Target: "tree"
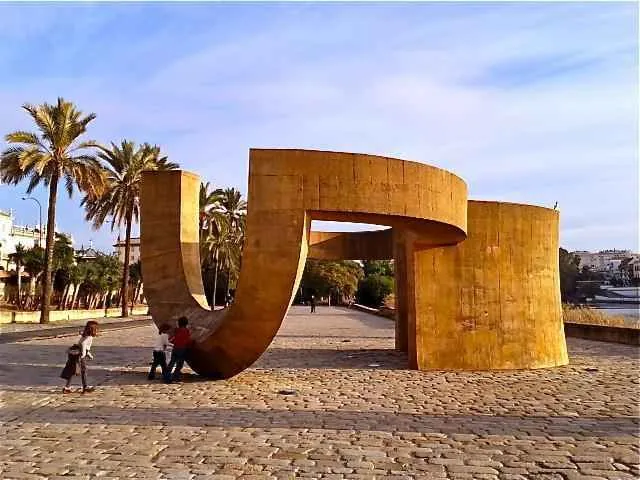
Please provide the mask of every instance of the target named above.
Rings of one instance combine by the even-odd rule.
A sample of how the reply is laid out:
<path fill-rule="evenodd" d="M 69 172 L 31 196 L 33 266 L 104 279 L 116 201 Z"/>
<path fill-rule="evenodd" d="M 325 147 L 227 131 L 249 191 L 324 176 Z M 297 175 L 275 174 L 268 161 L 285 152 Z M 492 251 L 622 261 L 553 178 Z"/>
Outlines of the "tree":
<path fill-rule="evenodd" d="M 579 268 L 580 258 L 568 252 L 568 251 L 560 247 L 559 252 L 559 263 L 560 281 L 561 297 L 563 302 L 569 301 L 575 298 L 577 289 L 577 282 L 579 275 Z"/>
<path fill-rule="evenodd" d="M 211 305 L 215 306 L 218 288 L 218 282 L 221 271 L 226 279 L 226 295 L 229 294 L 232 282 L 236 280 L 240 266 L 247 205 L 239 191 L 233 188 L 215 189 L 207 182 L 200 185 L 200 246 L 201 266 L 205 279 L 213 273 L 213 281 L 208 285 L 212 286 Z M 205 277 L 206 272 L 210 273 Z"/>
<path fill-rule="evenodd" d="M 73 286 L 73 290 L 70 294 L 68 290 L 66 297 L 64 296 L 64 308 L 69 308 L 73 309 L 79 292 L 80 287 L 86 275 L 86 270 L 83 264 L 78 265 L 73 265 L 69 268 L 68 277 L 69 284 L 68 289 L 69 291 L 71 286 Z"/>
<path fill-rule="evenodd" d="M 22 308 L 21 293 L 21 269 L 25 259 L 26 251 L 22 244 L 18 243 L 15 248 L 15 252 L 9 255 L 9 258 L 16 264 L 17 282 L 17 300 L 16 304 L 18 309 Z"/>
<path fill-rule="evenodd" d="M 223 212 L 229 221 L 229 225 L 232 230 L 237 230 L 240 226 L 241 221 L 246 214 L 247 208 L 247 204 L 239 191 L 234 188 L 227 188 L 222 190 L 220 204 Z"/>
<path fill-rule="evenodd" d="M 76 296 L 76 302 L 79 303 L 83 300 L 85 308 L 92 309 L 101 306 L 106 309 L 109 305 L 109 300 L 112 293 L 118 286 L 119 280 L 122 276 L 122 266 L 116 256 L 102 253 L 98 253 L 95 259 L 82 263 L 77 266 L 77 271 L 73 272 L 74 282 L 79 282 L 78 292 Z"/>
<path fill-rule="evenodd" d="M 131 304 L 132 308 L 134 307 L 138 299 L 142 285 L 143 280 L 142 273 L 142 265 L 140 260 L 137 261 L 129 267 L 130 272 L 129 273 L 130 283 L 133 287 L 133 292 Z"/>
<path fill-rule="evenodd" d="M 363 278 L 363 269 L 357 262 L 351 261 L 330 261 L 324 260 L 308 259 L 306 263 L 301 282 L 302 296 L 316 294 L 322 297 L 326 296 L 333 297 L 337 304 L 347 298 L 349 298 L 355 294 L 359 281 Z"/>
<path fill-rule="evenodd" d="M 53 259 L 52 266 L 54 271 L 63 268 L 67 268 L 74 263 L 74 251 L 71 238 L 67 235 L 62 233 L 56 233 L 53 251 Z"/>
<path fill-rule="evenodd" d="M 31 280 L 30 281 L 29 295 L 33 290 L 39 279 L 44 271 L 45 263 L 45 250 L 39 246 L 35 246 L 25 251 L 23 263 L 25 270 L 29 275 Z M 23 302 L 23 307 L 24 307 L 27 302 Z M 27 300 L 31 300 L 28 297 Z M 29 301 L 28 303 L 34 303 Z"/>
<path fill-rule="evenodd" d="M 54 291 L 59 292 L 59 296 L 58 309 L 64 309 L 65 299 L 68 288 L 70 285 L 70 268 L 75 264 L 74 251 L 71 239 L 68 235 L 60 233 L 56 233 L 56 239 L 54 243 L 52 273 L 53 271 L 53 281 Z"/>
<path fill-rule="evenodd" d="M 247 203 L 242 197 L 241 192 L 233 188 L 227 188 L 222 191 L 222 196 L 220 204 L 222 213 L 226 216 L 227 222 L 225 235 L 223 260 L 227 270 L 227 277 L 226 296 L 228 296 L 230 291 L 231 279 L 236 279 L 240 268 L 242 248 L 244 235 L 244 228 L 247 209 Z"/>
<path fill-rule="evenodd" d="M 89 195 L 84 198 L 82 202 L 86 210 L 86 219 L 93 222 L 94 228 L 99 229 L 111 216 L 111 229 L 120 228 L 124 223 L 125 229 L 125 254 L 121 285 L 121 314 L 124 318 L 129 315 L 128 304 L 129 271 L 131 242 L 131 232 L 132 224 L 139 221 L 140 209 L 140 191 L 143 170 L 170 170 L 178 168 L 178 164 L 169 162 L 166 156 L 161 156 L 159 147 L 144 144 L 137 148 L 135 142 L 123 140 L 119 146 L 112 142 L 110 148 L 100 147 L 99 157 L 104 164 L 103 171 L 106 178 L 106 187 L 100 196 Z"/>
<path fill-rule="evenodd" d="M 373 275 L 376 274 L 390 277 L 394 276 L 393 262 L 389 260 L 366 260 L 362 262 L 363 264 L 363 268 L 365 276 Z"/>
<path fill-rule="evenodd" d="M 199 193 L 199 223 L 201 235 L 211 234 L 215 224 L 220 222 L 222 219 L 224 214 L 221 210 L 221 204 L 223 197 L 223 189 L 213 189 L 209 182 L 205 183 L 201 183 Z"/>
<path fill-rule="evenodd" d="M 218 274 L 221 267 L 226 269 L 227 283 L 227 295 L 229 291 L 231 276 L 239 271 L 241 249 L 239 243 L 239 235 L 230 227 L 228 219 L 224 218 L 216 223 L 211 234 L 205 238 L 204 247 L 206 258 L 210 258 L 209 263 L 214 269 L 214 279 L 211 305 L 215 308 L 215 303 L 217 290 Z"/>
<path fill-rule="evenodd" d="M 391 277 L 385 276 L 376 273 L 365 277 L 365 278 L 359 282 L 357 294 L 356 294 L 358 303 L 372 307 L 377 308 L 381 306 L 387 296 L 393 292 L 393 280 Z"/>
<path fill-rule="evenodd" d="M 52 264 L 58 187 L 60 180 L 64 179 L 67 192 L 71 197 L 75 186 L 89 197 L 99 196 L 104 188 L 104 175 L 99 164 L 89 149 L 97 145 L 94 141 L 79 141 L 80 137 L 85 133 L 88 125 L 96 116 L 92 113 L 85 116 L 71 103 L 59 97 L 55 106 L 47 103 L 40 105 L 26 104 L 22 106 L 34 120 L 39 132 L 15 131 L 4 136 L 9 145 L 0 158 L 0 178 L 3 182 L 14 185 L 26 180 L 28 181 L 27 193 L 31 193 L 41 183 L 49 189 L 44 274 L 42 294 L 40 323 L 48 323 L 52 282 Z"/>

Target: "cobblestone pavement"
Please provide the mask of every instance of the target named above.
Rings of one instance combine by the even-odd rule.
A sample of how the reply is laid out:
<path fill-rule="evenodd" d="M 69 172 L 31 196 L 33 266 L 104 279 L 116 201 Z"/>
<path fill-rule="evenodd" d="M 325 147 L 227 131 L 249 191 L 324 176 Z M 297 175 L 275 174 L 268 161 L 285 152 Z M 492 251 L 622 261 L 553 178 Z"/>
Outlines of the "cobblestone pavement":
<path fill-rule="evenodd" d="M 326 478 L 631 479 L 639 477 L 638 347 L 569 339 L 571 366 L 547 370 L 485 373 L 420 372 L 405 370 L 403 356 L 393 351 L 393 324 L 388 320 L 352 311 L 320 307 L 312 317 L 306 309 L 293 309 L 272 346 L 254 367 L 229 381 L 202 381 L 187 375 L 184 383 L 168 385 L 146 381 L 152 327 L 107 332 L 94 341 L 95 358 L 89 376 L 99 387 L 92 395 L 61 395 L 59 375 L 69 337 L 0 345 L 3 362 L 0 366 L 0 479 L 137 478 L 174 479 L 209 478 Z M 278 392 L 288 389 L 296 391 L 290 396 Z"/>

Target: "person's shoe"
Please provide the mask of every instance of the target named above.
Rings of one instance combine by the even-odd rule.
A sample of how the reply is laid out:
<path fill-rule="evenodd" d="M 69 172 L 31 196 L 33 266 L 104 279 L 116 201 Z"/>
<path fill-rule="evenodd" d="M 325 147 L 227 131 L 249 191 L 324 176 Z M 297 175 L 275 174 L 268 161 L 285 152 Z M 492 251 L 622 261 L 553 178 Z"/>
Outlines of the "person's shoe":
<path fill-rule="evenodd" d="M 95 391 L 95 387 L 91 386 L 89 386 L 84 388 L 83 387 L 82 393 L 90 393 Z"/>
<path fill-rule="evenodd" d="M 72 389 L 69 387 L 63 387 L 62 392 L 64 394 L 72 393 Z"/>

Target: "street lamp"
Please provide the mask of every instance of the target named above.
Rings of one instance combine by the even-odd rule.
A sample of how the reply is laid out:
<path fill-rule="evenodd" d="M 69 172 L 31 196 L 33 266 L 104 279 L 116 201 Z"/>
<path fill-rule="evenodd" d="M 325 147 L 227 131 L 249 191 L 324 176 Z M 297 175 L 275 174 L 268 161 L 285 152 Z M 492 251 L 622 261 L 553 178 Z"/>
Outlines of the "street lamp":
<path fill-rule="evenodd" d="M 42 208 L 41 204 L 38 199 L 37 199 L 33 197 L 22 197 L 22 200 L 31 200 L 35 201 L 38 205 L 39 209 L 39 247 L 42 247 Z"/>

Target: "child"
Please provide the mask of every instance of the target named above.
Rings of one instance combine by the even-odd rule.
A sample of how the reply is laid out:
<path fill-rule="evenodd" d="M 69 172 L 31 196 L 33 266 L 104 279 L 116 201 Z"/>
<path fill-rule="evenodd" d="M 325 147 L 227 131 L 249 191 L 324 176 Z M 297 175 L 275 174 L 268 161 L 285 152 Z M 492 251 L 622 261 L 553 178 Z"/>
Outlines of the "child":
<path fill-rule="evenodd" d="M 68 357 L 67 362 L 60 376 L 68 381 L 63 389 L 63 393 L 69 393 L 72 391 L 70 387 L 73 376 L 78 374 L 78 366 L 80 367 L 80 371 L 83 390 L 82 393 L 89 393 L 94 391 L 94 387 L 87 385 L 86 366 L 87 359 L 93 359 L 91 348 L 93 339 L 98 333 L 98 322 L 93 320 L 87 322 L 81 334 L 79 341 L 68 350 Z"/>
<path fill-rule="evenodd" d="M 149 381 L 154 379 L 157 366 L 161 367 L 163 377 L 166 377 L 167 366 L 166 355 L 167 350 L 171 345 L 168 334 L 170 328 L 168 324 L 162 324 L 158 329 L 158 334 L 155 339 L 153 353 L 153 362 L 148 377 Z"/>
<path fill-rule="evenodd" d="M 173 345 L 173 348 L 170 361 L 164 377 L 165 382 L 169 383 L 180 380 L 181 372 L 184 363 L 188 348 L 191 343 L 190 331 L 187 329 L 188 320 L 185 316 L 178 319 L 178 326 L 170 340 Z M 172 370 L 175 365 L 175 370 L 172 376 Z"/>

